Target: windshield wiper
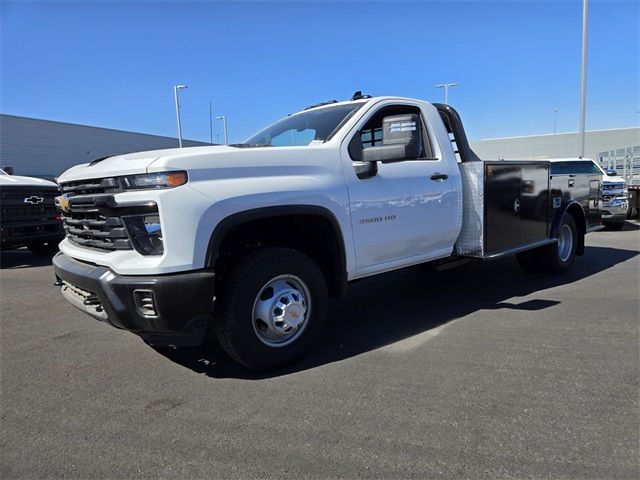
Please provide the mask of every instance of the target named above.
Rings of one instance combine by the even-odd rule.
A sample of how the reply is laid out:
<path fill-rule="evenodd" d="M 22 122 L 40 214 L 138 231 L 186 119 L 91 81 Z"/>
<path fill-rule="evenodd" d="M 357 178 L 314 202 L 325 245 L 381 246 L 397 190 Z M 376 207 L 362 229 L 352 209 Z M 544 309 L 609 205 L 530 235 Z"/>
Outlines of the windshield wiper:
<path fill-rule="evenodd" d="M 263 147 L 271 147 L 274 145 L 268 144 L 263 144 L 243 143 L 237 143 L 235 144 L 230 144 L 227 146 L 238 148 L 244 148 Z"/>

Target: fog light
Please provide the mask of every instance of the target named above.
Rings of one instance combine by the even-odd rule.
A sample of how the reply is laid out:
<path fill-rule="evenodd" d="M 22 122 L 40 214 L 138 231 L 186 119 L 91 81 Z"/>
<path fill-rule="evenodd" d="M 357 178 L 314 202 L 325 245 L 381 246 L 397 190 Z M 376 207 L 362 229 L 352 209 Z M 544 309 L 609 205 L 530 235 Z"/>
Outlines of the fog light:
<path fill-rule="evenodd" d="M 124 221 L 134 248 L 143 255 L 160 255 L 164 252 L 162 232 L 158 213 L 152 215 L 146 215 L 123 217 Z"/>
<path fill-rule="evenodd" d="M 155 299 L 152 291 L 148 290 L 134 290 L 134 298 L 137 309 L 145 316 L 157 316 L 157 311 L 155 303 Z"/>

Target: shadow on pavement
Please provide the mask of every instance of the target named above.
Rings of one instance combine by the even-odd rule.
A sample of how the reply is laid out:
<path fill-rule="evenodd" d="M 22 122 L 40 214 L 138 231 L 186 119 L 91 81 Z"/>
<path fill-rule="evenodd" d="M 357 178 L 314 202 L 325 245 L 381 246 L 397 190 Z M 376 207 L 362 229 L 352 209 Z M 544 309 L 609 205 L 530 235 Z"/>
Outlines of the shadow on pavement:
<path fill-rule="evenodd" d="M 478 262 L 458 269 L 441 272 L 428 271 L 424 268 L 412 268 L 362 280 L 350 286 L 347 298 L 332 303 L 324 337 L 306 356 L 296 363 L 283 369 L 259 374 L 252 372 L 232 362 L 215 342 L 213 346 L 189 349 L 156 349 L 166 358 L 198 373 L 217 378 L 261 379 L 281 376 L 349 358 L 385 346 L 424 332 L 482 309 L 511 309 L 537 311 L 552 308 L 561 302 L 538 298 L 519 303 L 504 302 L 513 297 L 527 296 L 547 289 L 574 282 L 603 271 L 638 255 L 637 251 L 598 247 L 587 247 L 584 257 L 578 257 L 571 271 L 563 275 L 528 274 L 522 271 L 513 258 L 492 262 Z"/>
<path fill-rule="evenodd" d="M 0 269 L 15 269 L 46 266 L 52 264 L 52 259 L 55 253 L 43 254 L 35 254 L 24 248 L 19 248 L 21 249 L 9 250 L 0 252 Z"/>
<path fill-rule="evenodd" d="M 640 224 L 636 221 L 631 221 L 627 220 L 626 222 L 625 220 L 623 227 L 621 231 L 629 231 L 640 230 Z"/>

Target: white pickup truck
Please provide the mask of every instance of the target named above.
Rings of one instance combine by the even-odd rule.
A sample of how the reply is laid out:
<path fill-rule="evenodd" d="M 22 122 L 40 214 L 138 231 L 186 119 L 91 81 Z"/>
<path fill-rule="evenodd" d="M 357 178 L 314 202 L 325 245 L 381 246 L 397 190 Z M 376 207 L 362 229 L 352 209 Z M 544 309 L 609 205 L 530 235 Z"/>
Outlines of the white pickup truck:
<path fill-rule="evenodd" d="M 624 178 L 618 176 L 615 170 L 603 171 L 602 200 L 601 208 L 602 222 L 605 228 L 609 230 L 621 230 L 625 223 L 629 209 L 629 194 L 628 187 Z"/>
<path fill-rule="evenodd" d="M 254 370 L 270 369 L 290 362 L 305 352 L 320 335 L 327 312 L 328 296 L 343 296 L 350 281 L 429 261 L 441 267 L 517 254 L 523 268 L 557 273 L 566 271 L 584 250 L 584 234 L 600 227 L 599 206 L 601 174 L 575 173 L 582 160 L 482 162 L 469 148 L 458 114 L 450 106 L 406 98 L 365 96 L 357 92 L 349 102 L 327 101 L 286 117 L 239 144 L 163 150 L 116 156 L 73 167 L 58 178 L 63 194 L 57 202 L 64 215 L 66 235 L 53 262 L 57 282 L 67 300 L 91 316 L 137 334 L 152 345 L 190 346 L 204 342 L 210 329 L 231 358 Z"/>

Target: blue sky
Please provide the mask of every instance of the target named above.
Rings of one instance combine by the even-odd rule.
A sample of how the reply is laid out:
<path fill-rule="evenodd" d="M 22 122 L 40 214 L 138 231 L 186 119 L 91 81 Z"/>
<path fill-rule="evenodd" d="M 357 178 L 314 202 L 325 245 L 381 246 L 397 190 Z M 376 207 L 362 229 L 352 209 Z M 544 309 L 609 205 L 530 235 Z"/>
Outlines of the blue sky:
<path fill-rule="evenodd" d="M 266 124 L 318 101 L 349 98 L 356 89 L 372 95 L 401 95 L 442 102 L 444 92 L 433 87 L 436 82 L 460 82 L 460 86 L 451 90 L 449 102 L 460 111 L 471 139 L 552 133 L 554 108 L 558 108 L 557 131 L 577 131 L 579 117 L 581 25 L 582 1 L 336 2 L 79 2 L 1 2 L 1 112 L 6 113 L 171 136 L 176 136 L 172 84 L 185 83 L 190 87 L 181 93 L 184 138 L 209 141 L 209 101 L 213 101 L 214 113 L 228 116 L 230 141 L 240 141 Z M 637 126 L 639 122 L 640 1 L 590 0 L 587 130 Z M 214 122 L 215 133 L 221 133 L 221 122 Z"/>

